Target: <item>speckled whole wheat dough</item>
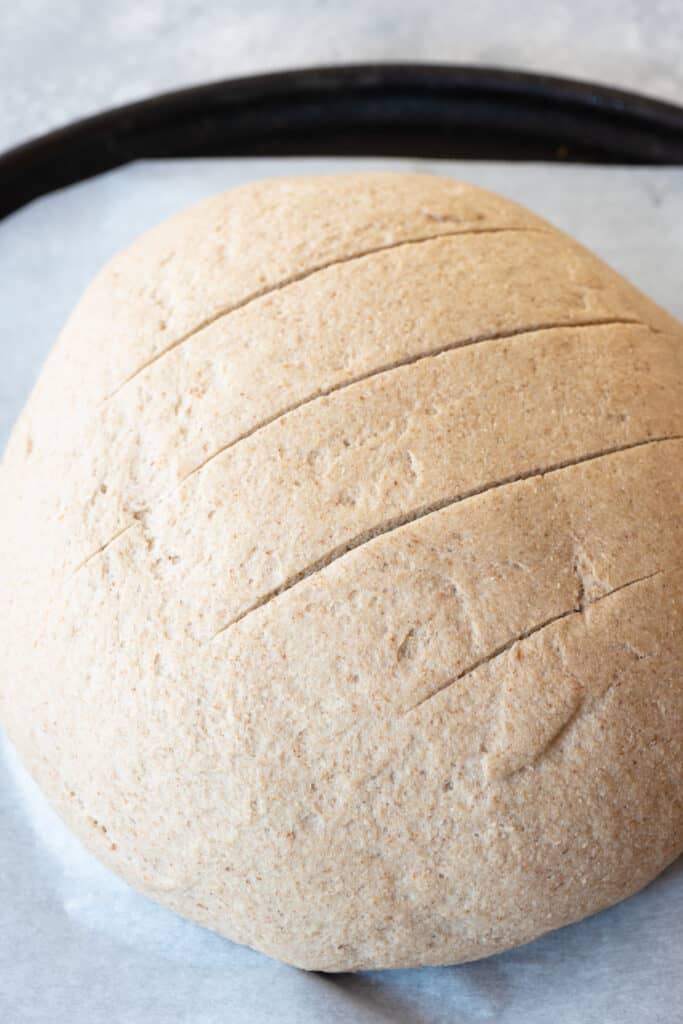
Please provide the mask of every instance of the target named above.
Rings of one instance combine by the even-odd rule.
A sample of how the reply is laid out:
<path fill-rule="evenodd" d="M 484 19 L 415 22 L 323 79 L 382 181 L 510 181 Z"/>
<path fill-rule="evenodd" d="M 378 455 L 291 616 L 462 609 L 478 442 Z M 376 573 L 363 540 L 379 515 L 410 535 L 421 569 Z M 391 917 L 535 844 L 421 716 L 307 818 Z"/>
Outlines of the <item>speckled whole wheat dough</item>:
<path fill-rule="evenodd" d="M 0 475 L 0 713 L 19 755 L 67 822 L 96 855 L 144 893 L 225 936 L 302 967 L 331 971 L 459 962 L 506 949 L 614 903 L 645 885 L 683 849 L 683 330 L 679 324 L 579 245 L 519 206 L 475 187 L 427 176 L 378 174 L 268 181 L 212 198 L 151 231 L 102 270 L 69 320 L 12 435 Z"/>

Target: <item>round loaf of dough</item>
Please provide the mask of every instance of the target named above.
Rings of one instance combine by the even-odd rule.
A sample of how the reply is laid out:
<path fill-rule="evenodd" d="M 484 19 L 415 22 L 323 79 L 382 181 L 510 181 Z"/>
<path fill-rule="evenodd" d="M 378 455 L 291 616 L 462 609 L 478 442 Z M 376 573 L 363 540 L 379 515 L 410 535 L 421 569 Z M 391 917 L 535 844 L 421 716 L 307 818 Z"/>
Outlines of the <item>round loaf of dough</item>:
<path fill-rule="evenodd" d="M 683 849 L 683 330 L 679 324 L 579 245 L 524 209 L 478 188 L 429 176 L 376 174 L 267 181 L 208 200 L 150 232 L 101 271 L 68 321 L 9 443 L 1 475 L 0 710 L 9 735 L 39 785 L 87 846 L 131 884 L 179 913 L 228 937 L 305 968 L 333 971 L 459 962 L 501 951 L 608 906 L 644 886 Z"/>

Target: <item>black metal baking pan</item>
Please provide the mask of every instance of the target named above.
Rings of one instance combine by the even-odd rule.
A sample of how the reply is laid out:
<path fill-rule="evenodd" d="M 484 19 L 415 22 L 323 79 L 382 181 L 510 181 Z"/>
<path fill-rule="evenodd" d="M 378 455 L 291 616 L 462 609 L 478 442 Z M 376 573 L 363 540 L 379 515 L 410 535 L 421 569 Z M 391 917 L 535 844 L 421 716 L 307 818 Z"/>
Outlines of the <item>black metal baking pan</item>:
<path fill-rule="evenodd" d="M 285 155 L 386 156 L 662 165 L 683 165 L 683 108 L 607 87 L 543 75 L 476 67 L 378 64 L 300 70 L 222 81 L 166 94 L 85 119 L 24 144 L 0 156 L 0 216 L 4 216 L 38 196 L 140 158 Z"/>

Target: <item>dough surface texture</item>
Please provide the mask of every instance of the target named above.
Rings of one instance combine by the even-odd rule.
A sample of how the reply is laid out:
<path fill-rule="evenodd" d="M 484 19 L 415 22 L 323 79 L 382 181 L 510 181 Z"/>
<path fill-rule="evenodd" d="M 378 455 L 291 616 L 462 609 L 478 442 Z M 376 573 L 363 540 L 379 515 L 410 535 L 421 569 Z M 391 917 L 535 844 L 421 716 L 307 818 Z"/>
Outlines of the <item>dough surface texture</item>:
<path fill-rule="evenodd" d="M 607 907 L 645 886 L 683 851 L 683 327 L 575 241 L 516 204 L 472 186 L 432 176 L 379 174 L 270 180 L 212 198 L 152 230 L 102 270 L 71 315 L 11 436 L 0 471 L 0 718 L 25 765 L 84 845 L 130 884 L 183 916 L 291 964 L 328 971 L 455 963 L 502 951 Z"/>

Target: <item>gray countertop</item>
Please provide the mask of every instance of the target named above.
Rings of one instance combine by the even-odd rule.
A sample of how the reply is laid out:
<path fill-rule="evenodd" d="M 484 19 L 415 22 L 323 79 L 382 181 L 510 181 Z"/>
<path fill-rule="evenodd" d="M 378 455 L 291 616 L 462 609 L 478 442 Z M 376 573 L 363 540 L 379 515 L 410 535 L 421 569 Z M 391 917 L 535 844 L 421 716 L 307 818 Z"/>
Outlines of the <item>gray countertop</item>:
<path fill-rule="evenodd" d="M 502 0 L 345 0 L 267 0 L 259 4 L 233 0 L 126 0 L 105 4 L 92 0 L 6 0 L 0 6 L 0 150 L 73 119 L 158 92 L 209 80 L 282 68 L 332 63 L 410 60 L 519 67 L 613 84 L 683 103 L 683 3 L 679 0 Z"/>

